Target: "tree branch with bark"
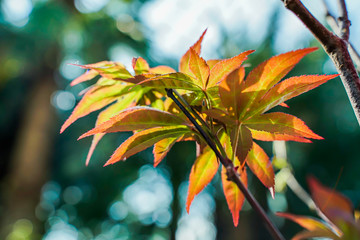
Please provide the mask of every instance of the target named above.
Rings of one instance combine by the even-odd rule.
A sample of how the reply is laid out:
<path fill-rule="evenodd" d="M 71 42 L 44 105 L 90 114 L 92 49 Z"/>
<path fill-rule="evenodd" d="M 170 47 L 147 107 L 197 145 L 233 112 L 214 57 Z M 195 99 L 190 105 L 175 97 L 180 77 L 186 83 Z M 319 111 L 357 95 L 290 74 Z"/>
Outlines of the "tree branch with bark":
<path fill-rule="evenodd" d="M 286 8 L 294 13 L 312 33 L 314 36 L 320 43 L 334 64 L 339 74 L 349 99 L 358 122 L 360 126 L 360 79 L 349 53 L 349 49 L 353 54 L 356 61 L 360 58 L 356 57 L 356 52 L 352 46 L 348 43 L 349 35 L 349 29 L 350 23 L 347 12 L 346 5 L 344 0 L 339 0 L 340 12 L 340 16 L 338 22 L 333 17 L 329 16 L 329 10 L 328 13 L 328 21 L 332 23 L 331 25 L 338 36 L 329 30 L 315 18 L 300 0 L 282 0 Z"/>

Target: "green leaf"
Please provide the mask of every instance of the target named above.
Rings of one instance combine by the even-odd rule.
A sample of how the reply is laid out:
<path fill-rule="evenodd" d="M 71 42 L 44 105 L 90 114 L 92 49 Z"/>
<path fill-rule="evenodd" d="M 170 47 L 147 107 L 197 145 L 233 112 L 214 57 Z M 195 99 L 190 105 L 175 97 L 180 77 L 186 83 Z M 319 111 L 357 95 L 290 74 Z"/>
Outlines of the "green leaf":
<path fill-rule="evenodd" d="M 202 90 L 198 85 L 194 84 L 195 80 L 191 77 L 185 74 L 178 72 L 180 73 L 173 73 L 162 75 L 145 80 L 139 83 L 139 85 L 155 88 L 164 88 L 181 89 L 195 91 L 202 91 Z"/>
<path fill-rule="evenodd" d="M 211 70 L 208 84 L 207 85 L 208 88 L 214 86 L 223 80 L 228 74 L 232 72 L 236 69 L 240 67 L 242 63 L 246 60 L 248 55 L 255 51 L 253 50 L 248 50 L 232 58 L 222 60 L 214 65 L 214 66 Z"/>
<path fill-rule="evenodd" d="M 186 121 L 179 117 L 173 114 L 153 108 L 147 107 L 133 107 L 124 110 L 109 120 L 82 135 L 79 139 L 92 135 L 99 133 L 103 133 L 118 132 L 138 130 L 162 126 L 170 126 L 186 124 Z"/>
<path fill-rule="evenodd" d="M 62 126 L 60 132 L 61 133 L 70 125 L 78 119 L 82 117 L 87 115 L 92 112 L 100 109 L 113 102 L 120 96 L 129 93 L 129 86 L 122 84 L 116 84 L 109 86 L 96 86 L 89 91 L 84 95 L 82 99 L 75 108 L 72 113 Z"/>
<path fill-rule="evenodd" d="M 144 150 L 158 142 L 163 139 L 175 137 L 186 133 L 192 131 L 188 127 L 180 125 L 181 126 L 166 126 L 147 129 L 136 133 L 129 138 L 119 146 L 108 161 L 106 162 L 105 166 L 116 163 L 121 160 L 124 160 L 129 157 L 139 152 Z"/>
<path fill-rule="evenodd" d="M 272 133 L 276 133 L 289 135 L 297 137 L 317 139 L 323 139 L 323 138 L 311 131 L 302 120 L 292 115 L 287 114 L 280 112 L 273 112 L 252 117 L 245 122 L 246 126 L 252 129 L 263 131 L 266 131 Z"/>
<path fill-rule="evenodd" d="M 107 61 L 97 63 L 93 64 L 81 65 L 77 65 L 79 66 L 86 69 L 92 69 L 96 71 L 102 76 L 106 78 L 113 79 L 124 79 L 131 78 L 132 76 L 126 69 L 124 65 L 120 63 Z"/>

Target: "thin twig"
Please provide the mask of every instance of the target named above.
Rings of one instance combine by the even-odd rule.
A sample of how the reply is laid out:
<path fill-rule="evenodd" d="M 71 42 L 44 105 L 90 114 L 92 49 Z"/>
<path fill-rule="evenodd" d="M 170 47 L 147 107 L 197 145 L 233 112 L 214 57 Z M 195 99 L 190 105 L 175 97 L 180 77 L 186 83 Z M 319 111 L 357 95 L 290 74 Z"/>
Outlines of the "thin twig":
<path fill-rule="evenodd" d="M 279 240 L 284 240 L 284 238 L 280 232 L 267 216 L 265 212 L 255 198 L 245 186 L 240 179 L 239 175 L 236 170 L 231 160 L 225 156 L 220 153 L 216 145 L 213 141 L 213 136 L 211 135 L 209 136 L 198 123 L 196 120 L 181 102 L 176 98 L 172 89 L 166 89 L 167 93 L 167 96 L 171 98 L 178 106 L 181 110 L 194 125 L 195 127 L 203 137 L 206 142 L 212 150 L 213 150 L 217 157 L 227 170 L 227 175 L 229 180 L 233 181 L 238 187 L 254 210 L 259 214 L 262 219 L 269 230 L 274 239 Z M 181 100 L 186 102 L 184 98 Z M 200 116 L 197 117 L 201 118 Z"/>
<path fill-rule="evenodd" d="M 293 12 L 305 25 L 313 34 L 319 41 L 326 52 L 333 62 L 339 74 L 351 104 L 356 117 L 360 126 L 360 79 L 358 75 L 347 48 L 348 43 L 339 37 L 335 35 L 331 32 L 318 21 L 308 10 L 302 3 L 300 0 L 282 0 L 286 8 Z"/>
<path fill-rule="evenodd" d="M 341 31 L 337 21 L 333 14 L 330 12 L 327 1 L 326 0 L 322 0 L 324 7 L 326 11 L 326 22 L 327 22 L 334 33 L 340 37 L 341 37 Z M 359 54 L 354 47 L 352 43 L 348 40 L 348 47 L 349 53 L 356 66 L 357 71 L 360 71 L 360 56 Z"/>
<path fill-rule="evenodd" d="M 339 20 L 338 18 L 339 25 L 341 32 L 341 36 L 340 36 L 344 41 L 348 42 L 349 38 L 349 29 L 351 24 L 348 18 L 347 8 L 345 2 L 345 0 L 338 0 L 339 10 Z"/>

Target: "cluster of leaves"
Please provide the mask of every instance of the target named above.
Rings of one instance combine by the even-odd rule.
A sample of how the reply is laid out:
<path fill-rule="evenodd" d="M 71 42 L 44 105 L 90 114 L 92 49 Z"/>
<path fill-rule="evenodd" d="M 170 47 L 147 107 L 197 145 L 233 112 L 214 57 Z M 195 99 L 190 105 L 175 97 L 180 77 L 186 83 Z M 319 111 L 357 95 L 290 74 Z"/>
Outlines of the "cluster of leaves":
<path fill-rule="evenodd" d="M 313 177 L 309 177 L 308 182 L 312 197 L 318 209 L 319 215 L 322 217 L 323 221 L 312 217 L 304 216 L 299 216 L 287 213 L 277 213 L 278 216 L 287 218 L 297 223 L 306 229 L 308 229 L 299 233 L 292 238 L 293 240 L 297 240 L 313 238 L 328 238 L 336 240 L 349 240 L 360 239 L 360 226 L 359 217 L 356 218 L 353 206 L 350 200 L 341 194 L 331 189 L 324 186 Z"/>
<path fill-rule="evenodd" d="M 201 44 L 206 30 L 200 38 L 181 58 L 178 72 L 167 66 L 150 67 L 143 58 L 134 58 L 132 63 L 135 74 L 131 74 L 122 64 L 113 62 L 103 62 L 81 66 L 89 71 L 73 81 L 72 85 L 89 80 L 100 74 L 100 79 L 88 90 L 62 127 L 61 132 L 77 119 L 111 104 L 99 114 L 95 128 L 82 135 L 80 138 L 94 135 L 91 147 L 86 162 L 88 163 L 96 145 L 105 133 L 131 131 L 135 133 L 119 146 L 105 165 L 113 164 L 129 157 L 153 145 L 154 166 L 158 165 L 177 141 L 197 141 L 198 151 L 197 158 L 191 169 L 186 207 L 188 212 L 193 199 L 211 181 L 218 170 L 219 163 L 215 154 L 205 142 L 202 136 L 184 114 L 182 110 L 170 99 L 166 97 L 166 89 L 176 89 L 177 96 L 198 121 L 202 128 L 211 135 L 219 150 L 232 161 L 245 185 L 247 185 L 247 166 L 273 194 L 274 188 L 274 171 L 268 156 L 254 140 L 269 141 L 279 140 L 303 142 L 312 142 L 308 139 L 323 139 L 308 128 L 303 121 L 294 116 L 280 112 L 265 113 L 278 105 L 287 106 L 284 102 L 316 87 L 338 75 L 313 75 L 293 77 L 280 81 L 304 56 L 312 52 L 316 48 L 307 48 L 282 54 L 271 58 L 258 65 L 245 76 L 245 68 L 242 64 L 253 51 L 246 51 L 232 58 L 221 60 L 205 60 L 200 56 Z M 221 175 L 224 193 L 235 225 L 238 223 L 239 213 L 244 201 L 243 195 L 234 183 L 227 180 L 225 167 Z"/>

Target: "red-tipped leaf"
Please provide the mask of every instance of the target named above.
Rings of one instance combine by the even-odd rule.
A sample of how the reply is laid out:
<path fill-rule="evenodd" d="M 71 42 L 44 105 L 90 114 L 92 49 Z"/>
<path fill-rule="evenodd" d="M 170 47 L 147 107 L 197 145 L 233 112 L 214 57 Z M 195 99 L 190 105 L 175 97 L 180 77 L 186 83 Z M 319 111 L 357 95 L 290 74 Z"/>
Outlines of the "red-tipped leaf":
<path fill-rule="evenodd" d="M 187 212 L 189 212 L 191 204 L 195 196 L 203 190 L 205 186 L 209 184 L 215 175 L 219 167 L 219 163 L 214 152 L 210 147 L 206 146 L 203 152 L 196 160 L 192 167 L 189 179 L 189 185 L 187 198 L 186 203 L 186 208 Z"/>

